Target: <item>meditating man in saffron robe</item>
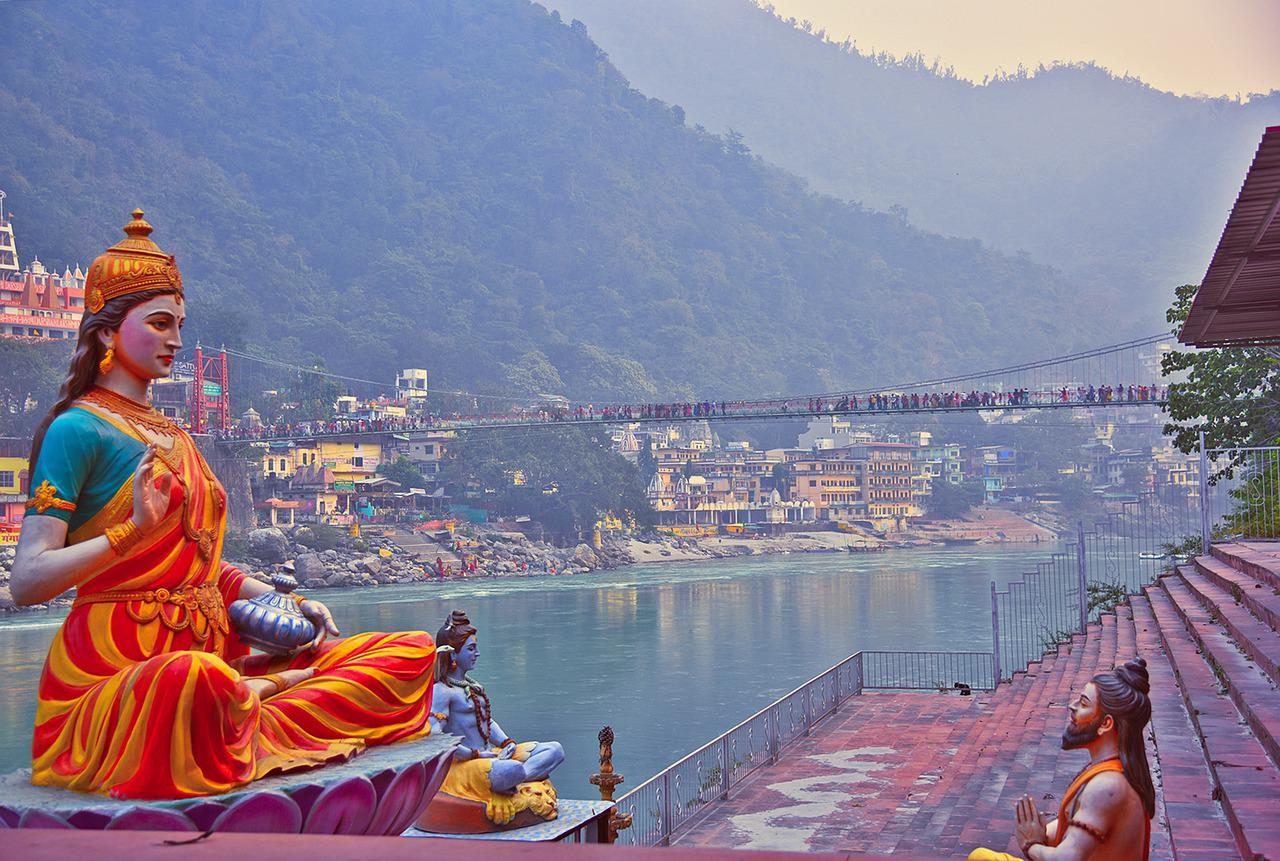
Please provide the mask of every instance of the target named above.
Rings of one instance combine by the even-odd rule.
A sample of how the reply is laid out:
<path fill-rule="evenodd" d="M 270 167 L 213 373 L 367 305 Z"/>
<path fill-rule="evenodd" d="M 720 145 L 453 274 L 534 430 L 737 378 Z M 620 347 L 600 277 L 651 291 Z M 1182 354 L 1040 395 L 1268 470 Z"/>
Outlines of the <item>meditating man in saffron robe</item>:
<path fill-rule="evenodd" d="M 1145 661 L 1139 657 L 1109 672 L 1095 675 L 1068 705 L 1070 717 L 1062 739 L 1063 750 L 1082 749 L 1088 752 L 1091 760 L 1070 785 L 1062 799 L 1056 818 L 1045 817 L 1028 794 L 1018 801 L 1015 811 L 1016 829 L 1013 842 L 1020 848 L 1022 858 L 1044 861 L 1147 861 L 1150 841 L 1150 822 L 1155 810 L 1155 792 L 1145 751 L 1144 730 L 1151 717 L 1150 684 Z M 979 848 L 970 854 L 969 861 L 1013 861 L 1017 856 Z"/>
<path fill-rule="evenodd" d="M 223 793 L 266 775 L 345 758 L 365 748 L 427 735 L 435 646 L 427 633 L 368 633 L 342 639 L 325 605 L 303 598 L 299 609 L 317 628 L 315 640 L 293 655 L 252 655 L 228 623 L 227 606 L 234 601 L 272 590 L 221 560 L 227 496 L 188 434 L 147 404 L 147 384 L 170 373 L 185 316 L 182 280 L 174 259 L 157 248 L 139 209 L 124 230 L 128 236 L 96 259 L 86 275 L 86 306 L 69 375 L 33 442 L 31 493 L 17 548 L 10 589 L 19 604 L 40 604 L 75 586 L 78 596 L 52 644 L 40 681 L 33 741 L 32 783 L 129 798 L 176 798 Z"/>

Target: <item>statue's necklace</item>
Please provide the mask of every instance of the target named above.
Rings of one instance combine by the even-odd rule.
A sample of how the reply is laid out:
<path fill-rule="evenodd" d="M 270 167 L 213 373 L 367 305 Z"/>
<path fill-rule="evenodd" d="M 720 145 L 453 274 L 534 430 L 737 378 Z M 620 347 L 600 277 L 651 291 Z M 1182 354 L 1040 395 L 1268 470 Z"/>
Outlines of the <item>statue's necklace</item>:
<path fill-rule="evenodd" d="M 83 400 L 106 409 L 124 420 L 138 439 L 149 440 L 158 435 L 171 438 L 167 449 L 171 454 L 179 441 L 183 440 L 183 447 L 191 443 L 180 428 L 169 419 L 149 405 L 141 403 L 104 387 L 96 386 L 81 396 Z M 202 558 L 211 559 L 217 528 L 201 529 L 192 524 L 189 513 L 190 489 L 181 469 L 185 453 L 179 450 L 176 461 L 157 444 L 156 455 L 179 483 L 184 491 L 180 520 L 186 538 L 195 543 Z M 216 490 L 216 480 L 202 457 L 197 452 L 195 456 L 214 502 L 216 517 L 220 519 L 224 503 Z M 139 424 L 153 432 L 149 435 L 142 430 Z"/>
<path fill-rule="evenodd" d="M 491 726 L 491 707 L 490 702 L 481 685 L 465 674 L 460 677 L 450 677 L 449 682 L 461 687 L 473 704 L 475 709 L 477 729 L 484 743 L 489 745 Z"/>

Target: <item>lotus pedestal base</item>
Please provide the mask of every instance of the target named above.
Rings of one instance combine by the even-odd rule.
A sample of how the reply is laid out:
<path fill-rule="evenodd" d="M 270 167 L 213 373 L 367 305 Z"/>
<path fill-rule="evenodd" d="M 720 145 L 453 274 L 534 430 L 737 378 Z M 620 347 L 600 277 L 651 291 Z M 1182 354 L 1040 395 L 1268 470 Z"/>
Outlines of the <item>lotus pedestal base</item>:
<path fill-rule="evenodd" d="M 0 828 L 51 828 L 93 830 L 124 829 L 158 831 L 399 835 L 421 815 L 445 779 L 457 737 L 434 733 L 417 741 L 369 749 L 348 761 L 308 770 L 268 777 L 228 794 L 168 801 L 122 800 L 30 784 L 30 772 L 23 769 L 0 778 Z"/>

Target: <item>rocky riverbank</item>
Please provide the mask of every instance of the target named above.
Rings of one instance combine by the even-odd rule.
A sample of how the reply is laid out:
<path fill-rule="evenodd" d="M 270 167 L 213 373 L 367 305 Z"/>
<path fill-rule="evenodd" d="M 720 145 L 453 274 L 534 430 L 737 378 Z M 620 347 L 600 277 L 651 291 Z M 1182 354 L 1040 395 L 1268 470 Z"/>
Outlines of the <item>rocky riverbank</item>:
<path fill-rule="evenodd" d="M 293 560 L 299 585 L 305 590 L 402 585 L 439 580 L 437 558 L 454 577 L 576 575 L 641 563 L 690 561 L 783 553 L 874 551 L 906 546 L 928 546 L 955 536 L 983 543 L 1014 541 L 1053 541 L 1053 531 L 1002 509 L 979 508 L 963 519 L 929 524 L 898 535 L 892 542 L 873 535 L 819 530 L 787 533 L 767 537 L 719 536 L 694 539 L 664 536 L 645 539 L 630 537 L 607 540 L 598 550 L 585 543 L 565 548 L 533 540 L 518 532 L 506 532 L 477 527 L 442 544 L 427 535 L 398 528 L 380 536 L 367 529 L 359 539 L 329 528 L 296 527 L 292 529 L 264 528 L 228 538 L 223 558 L 250 575 L 264 580 L 286 560 Z M 0 613 L 26 609 L 14 605 L 8 584 L 15 548 L 0 546 Z M 69 607 L 70 593 L 30 609 Z M 475 572 L 461 570 L 473 559 Z"/>

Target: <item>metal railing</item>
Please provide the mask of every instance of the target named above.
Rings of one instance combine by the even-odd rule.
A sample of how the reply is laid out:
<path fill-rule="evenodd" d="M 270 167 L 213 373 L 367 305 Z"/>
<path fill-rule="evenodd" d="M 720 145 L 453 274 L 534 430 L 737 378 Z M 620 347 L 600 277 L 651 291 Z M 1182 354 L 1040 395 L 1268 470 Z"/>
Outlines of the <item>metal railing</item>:
<path fill-rule="evenodd" d="M 994 674 L 1002 682 L 1073 635 L 1084 632 L 1089 622 L 1139 591 L 1175 562 L 1166 551 L 1196 533 L 1195 497 L 1185 494 L 1160 497 L 1147 491 L 1096 521 L 1089 530 L 1079 521 L 1075 537 L 1030 572 L 1001 589 L 991 582 Z"/>
<path fill-rule="evenodd" d="M 776 762 L 783 749 L 798 738 L 808 735 L 816 724 L 854 696 L 873 689 L 924 690 L 953 689 L 957 684 L 975 689 L 991 689 L 993 681 L 991 652 L 908 652 L 862 651 L 855 653 L 676 762 L 617 800 L 619 810 L 632 816 L 632 826 L 619 834 L 618 843 L 648 846 L 669 844 L 672 834 L 710 803 L 727 798 L 731 790 L 760 766 Z"/>
<path fill-rule="evenodd" d="M 1203 547 L 1213 542 L 1241 538 L 1280 538 L 1280 447 L 1259 447 L 1224 449 L 1205 449 L 1203 433 L 1201 439 L 1200 472 L 1202 479 L 1200 535 Z"/>

